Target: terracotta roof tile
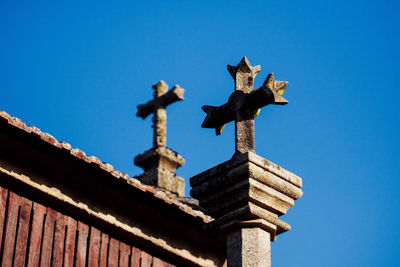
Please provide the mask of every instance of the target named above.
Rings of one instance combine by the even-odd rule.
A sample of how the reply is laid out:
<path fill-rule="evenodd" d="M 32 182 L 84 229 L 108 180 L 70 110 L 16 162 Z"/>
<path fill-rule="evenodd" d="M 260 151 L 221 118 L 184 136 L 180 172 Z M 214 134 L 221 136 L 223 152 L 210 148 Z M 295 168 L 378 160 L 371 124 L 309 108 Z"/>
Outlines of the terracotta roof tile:
<path fill-rule="evenodd" d="M 55 147 L 69 151 L 71 156 L 73 156 L 89 164 L 94 164 L 114 177 L 126 180 L 127 185 L 132 186 L 144 192 L 147 192 L 168 204 L 176 207 L 180 210 L 194 217 L 200 217 L 206 224 L 214 219 L 198 210 L 196 210 L 174 198 L 170 197 L 164 192 L 152 186 L 143 184 L 138 180 L 120 171 L 115 170 L 113 166 L 107 163 L 103 162 L 95 156 L 87 156 L 81 149 L 74 148 L 68 143 L 59 141 L 51 135 L 43 132 L 39 129 L 33 126 L 27 126 L 23 121 L 16 117 L 12 117 L 4 111 L 0 111 L 0 121 L 6 121 L 10 125 L 20 129 L 32 135 L 36 135 L 43 141 Z"/>

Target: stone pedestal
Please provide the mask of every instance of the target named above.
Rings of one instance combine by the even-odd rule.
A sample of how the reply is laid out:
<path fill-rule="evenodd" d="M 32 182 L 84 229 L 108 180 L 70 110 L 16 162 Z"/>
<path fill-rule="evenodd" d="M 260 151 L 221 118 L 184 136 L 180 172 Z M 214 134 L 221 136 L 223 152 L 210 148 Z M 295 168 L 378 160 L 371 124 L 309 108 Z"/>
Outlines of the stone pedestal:
<path fill-rule="evenodd" d="M 265 264 L 270 261 L 270 249 L 269 240 L 274 241 L 277 235 L 286 231 L 290 230 L 290 225 L 278 218 L 286 213 L 288 209 L 294 205 L 294 200 L 300 198 L 303 193 L 301 189 L 302 183 L 301 178 L 252 152 L 248 152 L 236 155 L 231 159 L 191 178 L 190 183 L 192 187 L 191 196 L 199 200 L 199 204 L 209 214 L 216 219 L 208 226 L 218 230 L 222 236 L 227 238 L 227 246 L 228 266 L 271 266 Z M 234 248 L 241 250 L 236 253 Z"/>
<path fill-rule="evenodd" d="M 184 179 L 180 177 L 175 174 L 175 169 L 180 167 L 180 166 L 184 165 L 185 161 L 180 155 L 170 149 L 166 147 L 154 147 L 135 157 L 134 162 L 136 165 L 142 167 L 144 170 L 144 174 L 140 175 L 135 178 L 146 184 L 153 185 L 157 186 L 166 190 L 167 193 L 172 193 L 177 195 L 180 197 L 184 197 Z"/>

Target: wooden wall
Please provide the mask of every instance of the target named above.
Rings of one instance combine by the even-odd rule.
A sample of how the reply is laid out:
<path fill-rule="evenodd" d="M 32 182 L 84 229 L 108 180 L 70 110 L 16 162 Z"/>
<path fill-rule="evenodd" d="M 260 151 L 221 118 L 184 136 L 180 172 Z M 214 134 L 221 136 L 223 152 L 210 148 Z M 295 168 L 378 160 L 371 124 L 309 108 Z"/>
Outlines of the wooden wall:
<path fill-rule="evenodd" d="M 2 267 L 13 266 L 100 266 L 143 267 L 174 266 L 135 247 L 120 241 L 93 227 L 26 198 L 4 188 L 0 186 L 0 261 Z"/>

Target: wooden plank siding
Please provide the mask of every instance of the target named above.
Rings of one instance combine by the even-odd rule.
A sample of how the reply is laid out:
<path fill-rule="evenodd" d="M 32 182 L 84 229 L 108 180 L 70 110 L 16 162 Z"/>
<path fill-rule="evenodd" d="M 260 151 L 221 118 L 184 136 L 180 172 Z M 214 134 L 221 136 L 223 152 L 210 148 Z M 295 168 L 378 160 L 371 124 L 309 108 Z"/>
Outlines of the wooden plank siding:
<path fill-rule="evenodd" d="M 80 221 L 29 199 L 23 197 L 5 188 L 0 187 L 0 260 L 1 266 L 27 266 L 31 267 L 46 266 L 105 266 L 128 267 L 159 267 L 174 266 L 136 247 L 121 241 L 114 237 Z"/>
<path fill-rule="evenodd" d="M 24 266 L 26 257 L 26 251 L 28 239 L 30 223 L 30 218 L 32 210 L 32 201 L 21 197 L 21 203 L 18 224 L 18 229 L 16 241 L 15 253 L 14 262 L 13 266 Z"/>

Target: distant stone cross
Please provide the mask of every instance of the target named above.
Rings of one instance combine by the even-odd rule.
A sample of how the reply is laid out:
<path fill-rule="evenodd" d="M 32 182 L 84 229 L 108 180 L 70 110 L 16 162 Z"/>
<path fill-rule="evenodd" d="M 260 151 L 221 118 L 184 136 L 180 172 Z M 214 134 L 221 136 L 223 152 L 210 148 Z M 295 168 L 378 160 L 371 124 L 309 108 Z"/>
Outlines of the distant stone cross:
<path fill-rule="evenodd" d="M 184 89 L 176 85 L 172 89 L 168 91 L 168 85 L 162 80 L 158 83 L 153 85 L 154 92 L 153 99 L 145 104 L 138 105 L 137 113 L 136 115 L 144 119 L 152 113 L 154 113 L 153 120 L 152 118 L 154 131 L 153 140 L 153 147 L 166 147 L 166 108 L 168 105 L 180 100 L 183 100 Z"/>
<path fill-rule="evenodd" d="M 172 89 L 168 91 L 168 86 L 163 80 L 158 83 L 153 85 L 154 93 L 154 99 L 144 104 L 138 106 L 136 115 L 144 119 L 149 115 L 153 113 L 153 126 L 154 130 L 153 143 L 153 147 L 138 155 L 134 159 L 134 163 L 138 166 L 144 168 L 144 174 L 135 177 L 143 183 L 156 186 L 160 188 L 165 189 L 168 194 L 172 193 L 182 197 L 184 196 L 184 179 L 175 174 L 175 170 L 184 164 L 185 160 L 176 152 L 166 147 L 166 107 L 175 102 L 183 99 L 184 89 L 176 85 Z"/>
<path fill-rule="evenodd" d="M 208 114 L 202 124 L 202 128 L 215 128 L 217 135 L 220 135 L 226 123 L 235 120 L 235 155 L 241 153 L 245 153 L 250 151 L 255 152 L 254 132 L 254 118 L 258 115 L 260 108 L 270 104 L 275 104 L 282 105 L 287 104 L 287 100 L 282 97 L 284 91 L 288 83 L 284 81 L 274 81 L 274 74 L 270 73 L 261 87 L 253 91 L 254 79 L 261 69 L 260 65 L 252 66 L 245 56 L 237 66 L 227 66 L 228 70 L 235 81 L 235 90 L 229 98 L 227 103 L 218 107 L 205 105 L 201 108 Z"/>

